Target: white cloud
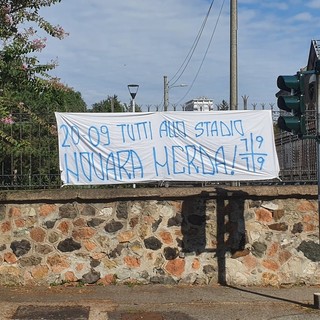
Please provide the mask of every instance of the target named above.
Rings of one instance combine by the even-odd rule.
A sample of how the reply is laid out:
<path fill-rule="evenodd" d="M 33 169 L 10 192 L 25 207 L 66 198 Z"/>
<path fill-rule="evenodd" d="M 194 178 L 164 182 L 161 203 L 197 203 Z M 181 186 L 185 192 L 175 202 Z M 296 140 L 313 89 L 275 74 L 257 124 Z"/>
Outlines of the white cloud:
<path fill-rule="evenodd" d="M 267 8 L 278 10 L 288 10 L 290 8 L 288 4 L 288 2 L 281 2 L 278 1 L 274 2 L 270 2 L 272 3 L 264 2 L 262 5 Z"/>
<path fill-rule="evenodd" d="M 309 1 L 306 5 L 311 8 L 318 9 L 320 9 L 320 0 L 309 0 Z"/>
<path fill-rule="evenodd" d="M 70 32 L 70 36 L 62 41 L 50 40 L 44 54 L 45 59 L 59 57 L 59 67 L 53 72 L 64 82 L 81 92 L 88 105 L 106 98 L 107 96 L 116 94 L 122 102 L 128 103 L 130 98 L 126 84 L 137 82 L 140 86 L 136 100 L 139 105 L 156 105 L 162 103 L 163 93 L 163 76 L 167 75 L 170 80 L 183 62 L 193 43 L 211 2 L 207 0 L 138 0 L 132 1 L 66 0 L 43 11 L 48 20 L 61 25 Z M 249 95 L 249 104 L 256 102 L 271 103 L 275 101 L 274 95 L 277 90 L 275 83 L 277 75 L 286 72 L 294 72 L 306 63 L 313 30 L 305 22 L 318 14 L 315 10 L 292 10 L 298 8 L 290 4 L 287 8 L 281 1 L 269 1 L 270 7 L 266 7 L 264 2 L 253 0 L 239 0 L 239 24 L 238 37 L 239 91 L 240 105 L 242 95 Z M 225 1 L 225 5 L 210 48 L 198 77 L 189 93 L 182 102 L 201 96 L 212 98 L 218 103 L 224 99 L 229 101 L 229 1 Z M 201 39 L 190 63 L 178 83 L 190 84 L 185 88 L 173 88 L 170 92 L 170 102 L 177 102 L 188 91 L 203 58 L 223 0 L 216 0 Z M 317 31 L 319 23 L 313 20 Z M 319 2 L 311 1 L 314 7 Z"/>
<path fill-rule="evenodd" d="M 310 22 L 312 19 L 312 15 L 308 12 L 302 12 L 298 14 L 293 17 L 293 20 L 298 21 L 302 21 L 302 22 L 306 21 Z"/>

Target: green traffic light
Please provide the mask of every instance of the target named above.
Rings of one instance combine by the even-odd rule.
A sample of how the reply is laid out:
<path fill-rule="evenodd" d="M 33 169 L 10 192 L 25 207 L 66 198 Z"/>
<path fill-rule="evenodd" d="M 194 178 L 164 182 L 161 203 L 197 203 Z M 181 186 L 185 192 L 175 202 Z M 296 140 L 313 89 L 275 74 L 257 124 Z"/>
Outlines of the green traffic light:
<path fill-rule="evenodd" d="M 278 76 L 277 80 L 277 84 L 278 88 L 287 91 L 291 92 L 291 89 L 296 90 L 300 89 L 300 82 L 299 77 L 296 73 L 296 75 L 284 76 Z"/>
<path fill-rule="evenodd" d="M 278 92 L 276 96 L 278 97 L 277 104 L 280 109 L 292 114 L 289 116 L 279 116 L 277 125 L 280 129 L 284 131 L 290 132 L 297 135 L 301 138 L 306 132 L 306 128 L 304 114 L 305 116 L 305 98 L 304 94 L 305 90 L 305 85 L 307 80 L 303 72 L 298 72 L 294 75 L 285 75 L 278 76 L 277 81 L 277 87 L 282 90 Z"/>
<path fill-rule="evenodd" d="M 291 132 L 295 134 L 302 134 L 302 135 L 306 133 L 305 126 L 305 121 L 304 117 L 292 116 L 280 116 L 278 119 L 277 124 L 280 129 L 284 131 Z"/>
<path fill-rule="evenodd" d="M 292 95 L 290 96 L 280 96 L 278 99 L 277 104 L 279 108 L 279 109 L 284 110 L 288 112 L 292 112 L 301 114 L 305 112 L 305 108 L 303 96 Z"/>
<path fill-rule="evenodd" d="M 294 96 L 280 96 L 278 99 L 277 104 L 279 108 L 279 109 L 284 110 L 288 112 L 290 112 L 293 110 L 299 110 L 300 104 L 300 100 L 298 97 Z"/>

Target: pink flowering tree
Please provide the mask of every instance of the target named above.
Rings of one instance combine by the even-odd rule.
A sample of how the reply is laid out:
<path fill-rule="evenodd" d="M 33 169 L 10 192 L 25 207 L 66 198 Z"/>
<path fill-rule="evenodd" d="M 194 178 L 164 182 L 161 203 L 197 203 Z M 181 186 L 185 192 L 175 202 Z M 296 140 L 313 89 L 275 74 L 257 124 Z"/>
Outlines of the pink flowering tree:
<path fill-rule="evenodd" d="M 39 36 L 39 33 L 60 39 L 62 39 L 67 35 L 62 27 L 53 25 L 39 15 L 39 10 L 43 7 L 48 7 L 62 1 L 60 0 L 29 0 L 27 1 L 15 0 L 8 1 L 4 0 L 0 0 L 0 124 L 10 125 L 14 125 L 15 120 L 11 114 L 11 110 L 22 107 L 27 108 L 23 101 L 19 100 L 15 93 L 23 91 L 34 92 L 45 92 L 53 89 L 58 90 L 68 90 L 65 86 L 60 83 L 59 79 L 53 78 L 47 73 L 57 66 L 56 61 L 50 61 L 46 63 L 40 63 L 37 54 L 43 50 L 46 46 L 47 37 Z M 16 145 L 20 143 L 11 138 L 2 130 L 0 130 L 0 136 L 2 141 L 6 141 L 12 145 Z"/>

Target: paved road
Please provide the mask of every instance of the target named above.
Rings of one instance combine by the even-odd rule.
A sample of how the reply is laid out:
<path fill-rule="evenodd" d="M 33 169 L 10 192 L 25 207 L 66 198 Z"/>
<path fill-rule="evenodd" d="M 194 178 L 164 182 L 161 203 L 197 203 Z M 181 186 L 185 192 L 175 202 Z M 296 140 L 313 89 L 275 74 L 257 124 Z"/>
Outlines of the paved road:
<path fill-rule="evenodd" d="M 130 287 L 125 285 L 104 287 L 98 286 L 72 287 L 60 286 L 56 287 L 16 288 L 8 288 L 0 287 L 0 320 L 7 320 L 139 320 L 258 320 L 307 320 L 320 319 L 320 310 L 314 308 L 313 301 L 313 294 L 320 292 L 320 287 L 268 288 L 239 288 L 223 286 L 171 286 L 151 285 Z"/>

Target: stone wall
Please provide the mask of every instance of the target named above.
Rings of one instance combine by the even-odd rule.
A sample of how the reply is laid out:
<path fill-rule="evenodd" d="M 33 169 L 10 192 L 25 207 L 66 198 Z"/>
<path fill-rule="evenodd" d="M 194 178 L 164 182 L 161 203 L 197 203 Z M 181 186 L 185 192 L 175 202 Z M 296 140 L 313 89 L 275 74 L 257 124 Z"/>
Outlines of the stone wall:
<path fill-rule="evenodd" d="M 66 189 L 52 191 L 0 192 L 0 285 L 42 285 L 68 283 L 108 284 L 123 283 L 201 284 L 226 283 L 233 285 L 270 285 L 274 286 L 299 284 L 320 285 L 320 259 L 317 186 L 274 187 L 259 187 L 195 188 L 148 188 L 126 189 L 119 188 L 78 190 Z"/>

